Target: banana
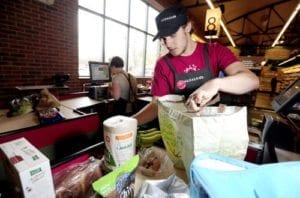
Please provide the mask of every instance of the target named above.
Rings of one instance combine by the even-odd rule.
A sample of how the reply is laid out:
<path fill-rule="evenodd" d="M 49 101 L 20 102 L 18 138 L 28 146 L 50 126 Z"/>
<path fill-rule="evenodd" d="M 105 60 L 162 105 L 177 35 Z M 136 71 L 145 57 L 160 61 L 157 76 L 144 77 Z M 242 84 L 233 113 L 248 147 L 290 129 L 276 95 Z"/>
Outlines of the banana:
<path fill-rule="evenodd" d="M 157 128 L 149 128 L 151 129 L 143 130 L 138 130 L 138 133 L 147 133 L 151 132 L 156 131 L 159 129 Z"/>
<path fill-rule="evenodd" d="M 141 148 L 148 148 L 154 145 L 152 144 L 143 144 L 138 146 Z"/>
<path fill-rule="evenodd" d="M 154 136 L 158 134 L 162 134 L 161 133 L 160 131 L 150 131 L 152 132 L 144 133 L 138 133 L 138 136 L 143 137 L 150 137 Z"/>
<path fill-rule="evenodd" d="M 162 139 L 161 132 L 156 130 L 157 131 L 153 131 L 151 130 L 150 132 L 146 133 L 138 133 L 137 138 L 137 146 L 139 147 L 148 148 L 146 147 L 150 147 L 154 144 L 153 143 L 161 139 L 161 137 Z"/>
<path fill-rule="evenodd" d="M 150 137 L 140 137 L 140 144 L 148 144 L 153 143 L 161 139 L 161 135 L 160 134 L 156 134 Z"/>

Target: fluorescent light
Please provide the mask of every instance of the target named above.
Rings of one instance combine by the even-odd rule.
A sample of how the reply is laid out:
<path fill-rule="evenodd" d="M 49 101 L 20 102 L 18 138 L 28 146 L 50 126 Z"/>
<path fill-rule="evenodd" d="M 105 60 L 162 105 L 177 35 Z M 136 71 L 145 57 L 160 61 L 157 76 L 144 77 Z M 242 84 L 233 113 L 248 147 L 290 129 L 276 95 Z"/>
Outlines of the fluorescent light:
<path fill-rule="evenodd" d="M 278 64 L 278 66 L 280 66 L 291 61 L 293 61 L 297 59 L 298 58 L 300 58 L 300 55 L 297 55 L 293 57 Z"/>
<path fill-rule="evenodd" d="M 272 47 L 274 47 L 278 42 L 284 32 L 285 32 L 287 28 L 290 24 L 300 9 L 300 3 L 298 3 L 298 4 L 293 12 L 290 16 L 288 20 L 285 24 L 281 31 L 278 35 L 274 42 L 273 41 Z"/>
<path fill-rule="evenodd" d="M 221 26 L 225 32 L 225 33 L 227 36 L 230 42 L 233 47 L 236 47 L 236 45 L 233 40 L 228 30 L 222 20 L 221 18 L 220 22 Z M 212 0 L 206 0 L 207 3 L 210 8 L 213 9 L 215 8 L 212 2 L 210 1 Z"/>

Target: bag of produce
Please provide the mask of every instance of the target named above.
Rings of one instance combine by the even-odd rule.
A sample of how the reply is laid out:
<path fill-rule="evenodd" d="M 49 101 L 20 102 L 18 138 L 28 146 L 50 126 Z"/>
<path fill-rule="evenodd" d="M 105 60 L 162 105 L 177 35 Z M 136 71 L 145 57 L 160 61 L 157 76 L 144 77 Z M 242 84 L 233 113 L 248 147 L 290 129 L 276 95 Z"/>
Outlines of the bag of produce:
<path fill-rule="evenodd" d="M 158 102 L 158 116 L 162 138 L 169 156 L 176 168 L 185 168 L 187 172 L 194 157 L 202 153 L 216 153 L 231 157 L 238 159 L 244 159 L 246 154 L 249 140 L 247 122 L 247 107 L 227 106 L 220 111 L 220 108 L 216 106 L 207 106 L 202 109 L 200 115 L 197 113 L 192 113 L 188 111 L 184 103 L 184 97 L 177 95 L 167 95 L 160 98 Z"/>

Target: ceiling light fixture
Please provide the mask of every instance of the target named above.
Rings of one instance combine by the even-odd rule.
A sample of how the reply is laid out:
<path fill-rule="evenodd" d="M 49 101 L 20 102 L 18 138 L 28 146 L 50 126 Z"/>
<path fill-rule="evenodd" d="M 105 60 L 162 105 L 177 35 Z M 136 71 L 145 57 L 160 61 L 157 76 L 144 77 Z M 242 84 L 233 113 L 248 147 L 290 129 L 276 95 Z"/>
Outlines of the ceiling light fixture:
<path fill-rule="evenodd" d="M 220 22 L 221 26 L 225 32 L 225 33 L 228 38 L 230 42 L 233 47 L 236 47 L 236 45 L 233 40 L 230 34 L 223 21 L 222 20 L 221 18 Z M 210 1 L 212 0 L 206 0 L 207 3 L 210 8 L 213 9 L 215 8 L 212 2 Z"/>
<path fill-rule="evenodd" d="M 300 9 L 300 3 L 298 3 L 298 4 L 291 15 L 290 16 L 288 20 L 285 24 L 283 28 L 282 29 L 273 43 L 272 46 L 273 48 L 277 43 L 278 45 L 278 42 L 281 37 L 288 27 L 296 15 Z"/>

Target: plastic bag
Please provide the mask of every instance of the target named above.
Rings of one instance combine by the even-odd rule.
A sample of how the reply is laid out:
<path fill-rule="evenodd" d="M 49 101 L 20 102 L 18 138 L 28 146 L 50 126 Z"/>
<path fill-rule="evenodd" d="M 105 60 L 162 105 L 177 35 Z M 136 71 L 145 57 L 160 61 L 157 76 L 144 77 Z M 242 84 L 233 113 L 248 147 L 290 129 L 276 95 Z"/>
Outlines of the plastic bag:
<path fill-rule="evenodd" d="M 189 189 L 187 185 L 184 181 L 173 174 L 171 176 L 164 180 L 145 180 L 142 185 L 138 193 L 137 197 L 142 198 L 147 198 L 164 197 L 177 198 L 175 197 L 182 198 L 189 198 Z"/>
<path fill-rule="evenodd" d="M 179 167 L 183 164 L 187 172 L 189 171 L 190 164 L 194 157 L 202 153 L 217 153 L 243 160 L 247 152 L 249 139 L 248 135 L 247 116 L 247 111 L 246 107 L 230 106 L 225 107 L 222 112 L 219 111 L 219 107 L 211 106 L 204 107 L 199 117 L 198 113 L 191 113 L 187 111 L 183 101 L 183 96 L 173 95 L 167 95 L 158 99 L 158 111 L 160 127 L 162 138 L 166 147 L 167 153 L 176 166 Z"/>
<path fill-rule="evenodd" d="M 64 169 L 57 173 L 53 174 L 53 177 L 55 188 L 56 197 L 60 198 L 61 197 L 89 197 L 94 193 L 91 187 L 91 183 L 102 177 L 102 173 L 100 167 L 101 161 L 92 157 L 91 157 L 86 161 L 82 162 L 73 164 Z"/>
<path fill-rule="evenodd" d="M 173 163 L 172 162 L 166 154 L 165 151 L 157 147 L 153 146 L 149 148 L 145 148 L 139 151 L 140 159 L 139 165 L 138 168 L 141 173 L 146 176 L 158 179 L 166 178 L 173 174 L 175 171 L 173 167 Z"/>

